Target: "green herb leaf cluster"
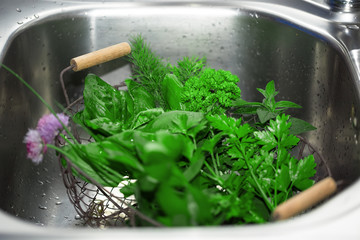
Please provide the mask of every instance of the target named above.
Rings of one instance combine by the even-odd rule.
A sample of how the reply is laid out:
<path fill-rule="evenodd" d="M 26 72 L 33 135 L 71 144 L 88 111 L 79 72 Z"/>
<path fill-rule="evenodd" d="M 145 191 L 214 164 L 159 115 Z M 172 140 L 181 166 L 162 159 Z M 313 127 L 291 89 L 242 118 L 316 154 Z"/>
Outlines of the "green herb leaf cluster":
<path fill-rule="evenodd" d="M 134 65 L 134 75 L 126 81 L 127 90 L 116 90 L 95 75 L 88 75 L 85 80 L 84 99 L 84 109 L 73 117 L 94 137 L 95 142 L 84 144 L 74 144 L 63 147 L 71 161 L 94 179 L 105 186 L 116 187 L 122 180 L 129 179 L 134 180 L 120 190 L 126 196 L 135 195 L 137 209 L 147 216 L 167 226 L 213 225 L 255 223 L 267 222 L 272 210 L 279 204 L 298 192 L 312 186 L 316 163 L 312 155 L 298 160 L 290 153 L 300 140 L 293 134 L 313 129 L 311 125 L 283 113 L 288 108 L 300 108 L 297 104 L 286 101 L 275 102 L 276 93 L 274 82 L 269 82 L 265 89 L 257 89 L 264 97 L 263 103 L 247 102 L 240 98 L 241 91 L 237 85 L 239 79 L 227 71 L 206 68 L 204 58 L 185 58 L 179 61 L 177 67 L 167 64 L 152 52 L 141 36 L 132 41 L 133 50 L 130 60 Z M 225 114 L 233 108 L 240 117 L 231 117 Z M 138 218 L 138 225 L 149 225 Z M 254 120 L 245 122 L 245 118 Z"/>
<path fill-rule="evenodd" d="M 209 112 L 212 114 L 220 114 L 224 113 L 232 106 L 232 102 L 240 97 L 241 90 L 237 85 L 239 78 L 235 75 L 228 71 L 211 69 L 205 69 L 199 76 L 195 76 L 188 79 L 185 83 L 183 91 L 182 102 L 186 105 L 186 109 L 190 111 L 194 111 Z"/>

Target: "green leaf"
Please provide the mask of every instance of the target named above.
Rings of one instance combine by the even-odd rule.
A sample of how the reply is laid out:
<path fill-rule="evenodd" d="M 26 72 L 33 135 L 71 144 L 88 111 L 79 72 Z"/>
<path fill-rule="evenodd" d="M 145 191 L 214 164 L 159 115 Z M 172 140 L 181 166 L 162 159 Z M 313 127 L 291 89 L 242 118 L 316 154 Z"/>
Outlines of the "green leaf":
<path fill-rule="evenodd" d="M 258 144 L 263 145 L 265 146 L 263 148 L 267 151 L 268 151 L 276 147 L 277 145 L 277 141 L 274 135 L 269 131 L 258 131 L 254 132 L 255 137 L 259 140 Z"/>
<path fill-rule="evenodd" d="M 133 80 L 129 79 L 128 78 L 125 82 L 127 86 L 130 95 L 134 103 L 134 114 L 138 114 L 139 112 L 154 108 L 156 107 L 155 102 L 154 96 L 147 91 L 143 86 Z"/>
<path fill-rule="evenodd" d="M 181 102 L 181 98 L 183 93 L 183 85 L 174 74 L 167 74 L 162 82 L 162 93 L 169 109 L 170 110 L 185 110 L 185 105 Z"/>
<path fill-rule="evenodd" d="M 275 181 L 277 186 L 277 189 L 282 191 L 286 192 L 290 184 L 290 178 L 289 169 L 287 165 L 283 164 L 282 164 Z"/>
<path fill-rule="evenodd" d="M 164 110 L 161 108 L 156 108 L 152 109 L 148 109 L 140 112 L 134 118 L 132 123 L 131 126 L 132 129 L 135 129 L 147 123 L 164 113 Z"/>
<path fill-rule="evenodd" d="M 186 133 L 190 129 L 197 126 L 201 122 L 202 122 L 204 118 L 204 114 L 199 112 L 177 111 L 170 111 L 162 114 L 148 123 L 143 129 L 143 131 L 154 132 L 161 130 L 167 130 L 173 133 Z"/>
<path fill-rule="evenodd" d="M 94 132 L 97 134 L 101 134 L 107 136 L 118 133 L 123 129 L 126 129 L 129 121 L 132 117 L 132 109 L 133 103 L 127 91 L 118 91 L 95 75 L 90 74 L 85 78 L 84 97 L 84 110 L 77 113 L 74 117 L 74 121 Z M 95 136 L 94 133 L 90 132 L 91 135 Z"/>
<path fill-rule="evenodd" d="M 293 158 L 291 160 L 289 164 L 289 171 L 291 180 L 294 184 L 294 186 L 300 190 L 304 190 L 308 188 L 313 185 L 314 181 L 309 178 L 313 177 L 315 175 L 316 171 L 315 169 L 316 165 L 313 155 L 310 155 L 302 159 L 297 162 L 297 160 Z"/>
<path fill-rule="evenodd" d="M 176 192 L 169 184 L 164 183 L 160 187 L 156 194 L 156 200 L 158 201 L 161 208 L 171 219 L 172 225 L 181 226 L 185 226 L 190 224 L 189 219 L 190 217 L 186 199 L 184 193 Z"/>
<path fill-rule="evenodd" d="M 124 147 L 122 146 L 120 141 L 116 141 L 113 137 L 112 141 L 103 141 L 99 143 L 103 150 L 106 154 L 106 158 L 109 162 L 109 163 L 115 171 L 122 172 L 126 169 L 132 169 L 137 171 L 140 172 L 144 171 L 144 169 L 140 162 L 138 160 L 133 154 L 133 152 L 129 151 Z M 93 147 L 94 146 L 89 146 L 89 148 Z"/>
<path fill-rule="evenodd" d="M 66 152 L 71 155 L 70 161 L 77 166 L 88 175 L 96 181 L 104 186 L 115 187 L 122 181 L 123 175 L 110 167 L 110 163 L 107 158 L 107 154 L 103 151 L 104 149 L 97 143 L 91 143 L 89 144 L 70 145 L 68 149 L 67 147 Z M 81 175 L 80 175 L 83 179 L 85 178 Z M 77 174 L 75 170 L 76 176 Z"/>
<path fill-rule="evenodd" d="M 122 119 L 122 111 L 118 110 L 124 110 L 124 101 L 121 93 L 95 75 L 90 73 L 85 79 L 84 96 L 84 105 L 85 107 L 83 115 L 84 115 L 85 119 L 93 119 L 99 117 L 106 117 L 112 121 L 121 121 L 126 119 Z"/>
<path fill-rule="evenodd" d="M 93 119 L 89 120 L 85 120 L 84 122 L 86 126 L 97 132 L 100 132 L 102 135 L 107 136 L 113 135 L 121 132 L 125 126 L 124 126 L 122 122 L 119 121 L 115 122 L 111 121 L 109 118 L 105 117 L 100 117 Z"/>
<path fill-rule="evenodd" d="M 196 188 L 192 185 L 188 185 L 186 191 L 186 196 L 188 212 L 189 212 L 190 216 L 191 225 L 208 225 L 208 224 L 213 222 L 213 216 L 211 215 L 211 211 L 208 210 L 211 209 L 211 205 L 209 199 L 209 198 L 205 193 L 204 195 L 203 189 Z"/>
<path fill-rule="evenodd" d="M 191 165 L 184 171 L 184 175 L 186 179 L 186 180 L 190 182 L 196 175 L 198 175 L 203 165 L 205 158 L 204 154 L 200 151 L 196 151 L 191 160 L 190 159 Z"/>
<path fill-rule="evenodd" d="M 120 191 L 124 196 L 126 198 L 135 194 L 136 185 L 133 183 L 129 183 L 125 185 L 126 186 L 121 187 Z"/>
<path fill-rule="evenodd" d="M 251 223 L 263 223 L 267 221 L 270 217 L 270 213 L 263 201 L 262 201 L 257 198 L 253 198 L 252 201 L 251 207 L 249 211 L 249 216 L 248 214 L 245 218 L 246 222 Z"/>
<path fill-rule="evenodd" d="M 202 150 L 205 151 L 209 152 L 213 154 L 214 152 L 215 147 L 221 139 L 224 136 L 222 135 L 224 134 L 220 133 L 208 139 L 206 139 L 201 147 Z"/>
<path fill-rule="evenodd" d="M 274 81 L 271 81 L 267 83 L 265 90 L 258 88 L 257 90 L 261 93 L 262 93 L 265 98 L 264 98 L 263 102 L 263 106 L 267 107 L 266 108 L 272 112 L 276 111 L 275 110 L 275 97 L 278 93 L 275 89 L 275 85 Z"/>
<path fill-rule="evenodd" d="M 290 101 L 278 101 L 280 102 L 276 102 L 275 107 L 276 109 L 281 108 L 302 108 L 301 106 L 297 104 Z"/>
<path fill-rule="evenodd" d="M 248 101 L 241 99 L 243 98 L 237 98 L 237 99 L 233 101 L 233 104 L 232 102 L 233 107 L 260 107 L 263 105 L 259 102 L 246 102 Z"/>
<path fill-rule="evenodd" d="M 310 131 L 316 130 L 316 127 L 315 127 L 309 123 L 303 120 L 296 118 L 292 117 L 288 120 L 291 122 L 291 126 L 289 130 L 290 130 L 290 134 L 297 135 L 298 135 L 305 132 Z"/>
<path fill-rule="evenodd" d="M 216 129 L 220 130 L 224 132 L 229 135 L 234 135 L 237 133 L 242 135 L 250 129 L 247 126 L 240 130 L 236 130 L 241 127 L 241 119 L 236 119 L 231 117 L 227 117 L 224 113 L 220 115 L 208 115 L 207 118 L 210 123 L 210 125 Z"/>
<path fill-rule="evenodd" d="M 258 109 L 261 108 L 263 108 L 262 103 L 256 102 L 248 102 L 240 98 L 239 98 L 232 102 L 232 106 L 236 109 L 232 112 L 240 114 L 256 114 Z"/>
<path fill-rule="evenodd" d="M 257 114 L 259 119 L 261 123 L 264 123 L 270 120 L 271 119 L 272 119 L 279 115 L 278 114 L 270 111 L 267 109 L 259 108 L 256 110 L 256 114 Z"/>

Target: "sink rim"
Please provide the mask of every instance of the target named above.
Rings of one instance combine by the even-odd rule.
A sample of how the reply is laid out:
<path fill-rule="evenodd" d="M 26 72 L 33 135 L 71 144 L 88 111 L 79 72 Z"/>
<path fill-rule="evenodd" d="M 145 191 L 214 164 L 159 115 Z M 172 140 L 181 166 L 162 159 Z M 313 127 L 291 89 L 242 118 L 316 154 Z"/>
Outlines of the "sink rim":
<path fill-rule="evenodd" d="M 287 220 L 274 223 L 270 223 L 254 225 L 208 227 L 204 226 L 200 227 L 148 228 L 121 228 L 121 233 L 124 238 L 128 237 L 134 239 L 157 239 L 162 236 L 165 237 L 176 237 L 181 236 L 196 237 L 200 239 L 216 239 L 225 235 L 232 236 L 242 236 L 243 239 L 254 239 L 255 236 L 261 238 L 265 235 L 266 239 L 288 239 L 295 236 L 299 238 L 319 236 L 324 237 L 347 236 L 349 237 L 360 236 L 360 231 L 356 222 L 360 213 L 360 201 L 355 199 L 360 199 L 360 179 L 353 184 L 341 193 L 329 199 L 326 203 L 313 210 L 309 213 Z M 119 235 L 119 229 L 109 229 L 106 231 L 100 231 L 90 228 L 69 228 L 47 227 L 41 227 L 25 221 L 19 221 L 15 217 L 1 211 L 0 209 L 0 222 L 6 222 L 8 225 L 0 224 L 0 236 L 17 236 L 22 237 L 29 236 L 39 236 L 57 238 L 70 238 L 88 237 L 105 239 L 114 237 Z M 21 233 L 17 230 L 21 228 Z"/>

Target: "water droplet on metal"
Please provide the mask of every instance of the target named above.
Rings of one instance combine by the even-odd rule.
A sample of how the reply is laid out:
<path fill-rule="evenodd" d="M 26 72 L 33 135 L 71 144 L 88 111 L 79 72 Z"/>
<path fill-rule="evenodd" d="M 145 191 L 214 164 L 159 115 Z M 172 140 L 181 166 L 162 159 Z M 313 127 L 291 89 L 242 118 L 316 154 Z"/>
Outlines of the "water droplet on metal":
<path fill-rule="evenodd" d="M 63 202 L 59 201 L 54 204 L 58 205 L 61 205 L 62 203 Z"/>
<path fill-rule="evenodd" d="M 35 18 L 39 18 L 39 15 L 35 14 L 34 15 Z"/>
<path fill-rule="evenodd" d="M 75 218 L 76 220 L 80 220 L 81 218 L 81 216 L 80 215 L 76 215 Z"/>
<path fill-rule="evenodd" d="M 16 8 L 17 13 L 18 12 L 21 12 L 22 10 L 20 8 Z"/>
<path fill-rule="evenodd" d="M 43 181 L 39 180 L 38 179 L 38 183 L 41 185 L 45 184 L 44 183 Z"/>
<path fill-rule="evenodd" d="M 39 209 L 46 210 L 47 210 L 47 207 L 42 205 L 39 205 Z"/>
<path fill-rule="evenodd" d="M 22 21 L 18 21 L 18 22 L 16 23 L 20 25 L 24 23 Z"/>
<path fill-rule="evenodd" d="M 358 122 L 357 117 L 354 117 L 352 120 L 353 125 L 356 129 Z"/>

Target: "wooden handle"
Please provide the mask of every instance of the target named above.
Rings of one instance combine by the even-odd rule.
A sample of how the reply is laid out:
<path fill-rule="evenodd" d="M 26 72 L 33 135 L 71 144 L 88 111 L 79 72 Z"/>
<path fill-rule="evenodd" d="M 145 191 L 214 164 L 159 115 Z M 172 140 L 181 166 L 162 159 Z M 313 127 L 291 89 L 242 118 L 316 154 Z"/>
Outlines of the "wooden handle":
<path fill-rule="evenodd" d="M 129 44 L 125 42 L 98 50 L 75 58 L 70 59 L 70 65 L 74 66 L 73 70 L 75 71 L 79 71 L 99 64 L 107 62 L 114 59 L 119 58 L 128 54 L 131 52 L 131 48 Z"/>
<path fill-rule="evenodd" d="M 313 206 L 317 203 L 326 198 L 335 192 L 337 188 L 337 185 L 334 179 L 330 177 L 328 177 L 313 185 L 313 186 L 289 199 L 276 207 L 272 215 L 272 219 L 274 221 L 287 219 Z"/>

